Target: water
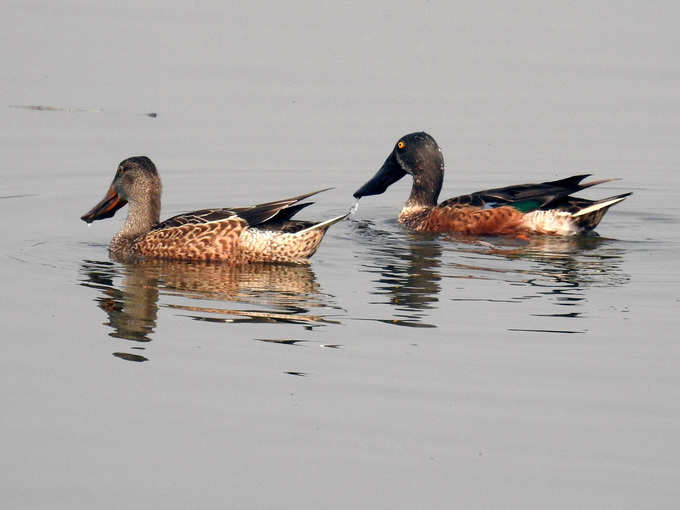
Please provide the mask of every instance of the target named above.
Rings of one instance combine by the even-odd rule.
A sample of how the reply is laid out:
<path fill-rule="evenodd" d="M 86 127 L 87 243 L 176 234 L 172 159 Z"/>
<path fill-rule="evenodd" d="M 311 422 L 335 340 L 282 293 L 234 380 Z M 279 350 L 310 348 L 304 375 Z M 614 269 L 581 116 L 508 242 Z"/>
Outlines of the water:
<path fill-rule="evenodd" d="M 218 4 L 192 8 L 164 3 L 105 8 L 66 2 L 59 6 L 23 2 L 1 6 L 3 85 L 0 277 L 4 352 L 1 361 L 2 492 L 8 508 L 288 507 L 675 508 L 680 497 L 678 328 L 680 223 L 677 134 L 680 123 L 678 42 L 673 3 L 624 7 L 587 3 L 562 8 L 527 2 L 512 8 L 426 3 L 325 6 L 311 2 L 223 8 Z M 414 234 L 403 230 L 394 219 L 409 190 L 406 178 L 381 196 L 364 198 L 349 219 L 332 227 L 309 267 L 259 266 L 238 269 L 217 265 L 153 262 L 122 264 L 109 261 L 105 247 L 122 222 L 120 217 L 87 226 L 77 218 L 101 198 L 120 159 L 143 153 L 155 160 L 164 183 L 163 217 L 202 207 L 247 205 L 332 186 L 299 216 L 324 220 L 348 211 L 352 192 L 374 173 L 400 135 L 424 128 L 441 144 L 448 167 L 442 198 L 496 186 L 552 179 L 592 170 L 596 178 L 622 178 L 583 193 L 591 198 L 633 191 L 634 195 L 608 212 L 594 238 L 521 240 Z"/>

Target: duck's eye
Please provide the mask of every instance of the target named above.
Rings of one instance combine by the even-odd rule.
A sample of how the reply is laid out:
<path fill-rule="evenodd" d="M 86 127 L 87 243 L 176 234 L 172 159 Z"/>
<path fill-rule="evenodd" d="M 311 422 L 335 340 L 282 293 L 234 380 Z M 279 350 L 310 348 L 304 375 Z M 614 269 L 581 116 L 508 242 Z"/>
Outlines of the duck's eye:
<path fill-rule="evenodd" d="M 399 149 L 403 149 L 405 147 L 405 143 L 403 141 L 399 141 L 397 144 L 397 148 Z"/>

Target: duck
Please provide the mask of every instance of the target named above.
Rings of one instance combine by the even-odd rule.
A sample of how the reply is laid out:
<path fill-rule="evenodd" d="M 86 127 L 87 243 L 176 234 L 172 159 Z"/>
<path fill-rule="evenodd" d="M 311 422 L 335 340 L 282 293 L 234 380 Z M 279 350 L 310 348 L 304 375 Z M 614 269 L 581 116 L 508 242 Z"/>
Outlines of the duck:
<path fill-rule="evenodd" d="M 293 197 L 245 207 L 204 209 L 180 214 L 160 222 L 162 184 L 156 167 L 148 156 L 136 156 L 125 159 L 118 165 L 113 181 L 103 199 L 80 218 L 87 223 L 113 217 L 117 210 L 129 203 L 128 217 L 120 230 L 109 243 L 109 254 L 114 260 L 157 259 L 224 262 L 238 264 L 270 262 L 277 263 L 306 263 L 316 251 L 329 227 L 345 218 L 349 213 L 320 222 L 292 220 L 293 215 L 313 203 L 302 200 L 332 188 L 327 188 Z"/>
<path fill-rule="evenodd" d="M 596 200 L 575 197 L 571 194 L 615 179 L 605 179 L 582 182 L 589 174 L 575 175 L 564 179 L 533 184 L 522 184 L 485 190 L 459 196 L 437 203 L 442 188 L 444 175 L 444 161 L 441 149 L 433 137 L 424 132 L 414 132 L 399 138 L 384 163 L 374 176 L 352 195 L 357 199 L 365 196 L 382 194 L 390 186 L 408 174 L 414 179 L 409 197 L 398 216 L 398 221 L 408 229 L 424 232 L 452 232 L 467 235 L 507 235 L 519 237 L 536 234 L 563 236 L 577 235 L 595 230 L 608 209 L 632 194 L 631 192 Z"/>

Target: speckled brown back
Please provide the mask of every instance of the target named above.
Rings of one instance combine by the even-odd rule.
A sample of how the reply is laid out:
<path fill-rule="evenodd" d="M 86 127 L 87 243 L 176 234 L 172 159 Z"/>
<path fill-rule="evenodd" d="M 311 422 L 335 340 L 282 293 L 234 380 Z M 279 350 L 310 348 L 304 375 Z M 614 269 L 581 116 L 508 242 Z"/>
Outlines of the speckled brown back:
<path fill-rule="evenodd" d="M 208 261 L 221 261 L 237 264 L 261 262 L 277 262 L 304 263 L 314 254 L 325 234 L 328 227 L 308 228 L 301 231 L 284 232 L 277 230 L 249 227 L 245 220 L 235 217 L 223 221 L 199 224 L 190 224 L 151 231 L 127 245 L 112 243 L 113 255 L 119 257 L 135 257 Z"/>
<path fill-rule="evenodd" d="M 234 217 L 223 221 L 199 224 L 189 224 L 177 227 L 166 228 L 149 232 L 134 242 L 134 248 L 137 253 L 145 257 L 192 260 L 240 262 L 241 252 L 240 254 L 239 240 L 242 233 L 248 226 L 244 220 Z"/>

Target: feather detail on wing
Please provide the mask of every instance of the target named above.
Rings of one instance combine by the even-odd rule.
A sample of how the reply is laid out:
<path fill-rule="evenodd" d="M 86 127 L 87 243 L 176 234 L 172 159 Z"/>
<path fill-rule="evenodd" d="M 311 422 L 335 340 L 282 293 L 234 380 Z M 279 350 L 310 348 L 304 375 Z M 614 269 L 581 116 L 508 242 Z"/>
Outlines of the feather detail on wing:
<path fill-rule="evenodd" d="M 309 206 L 313 202 L 299 203 L 303 199 L 330 189 L 326 188 L 321 190 L 277 201 L 259 204 L 247 207 L 206 209 L 195 211 L 174 216 L 154 226 L 151 231 L 159 230 L 191 224 L 199 224 L 219 222 L 234 218 L 245 220 L 250 226 L 261 225 L 270 221 L 274 222 L 285 221 L 290 219 L 303 208 Z"/>
<path fill-rule="evenodd" d="M 581 181 L 592 174 L 582 174 L 555 181 L 533 184 L 524 184 L 486 190 L 448 199 L 440 204 L 441 207 L 454 206 L 470 206 L 484 208 L 493 208 L 509 205 L 523 212 L 539 209 L 559 208 L 568 196 L 589 187 L 608 182 L 614 179 L 603 179 L 582 183 Z"/>

